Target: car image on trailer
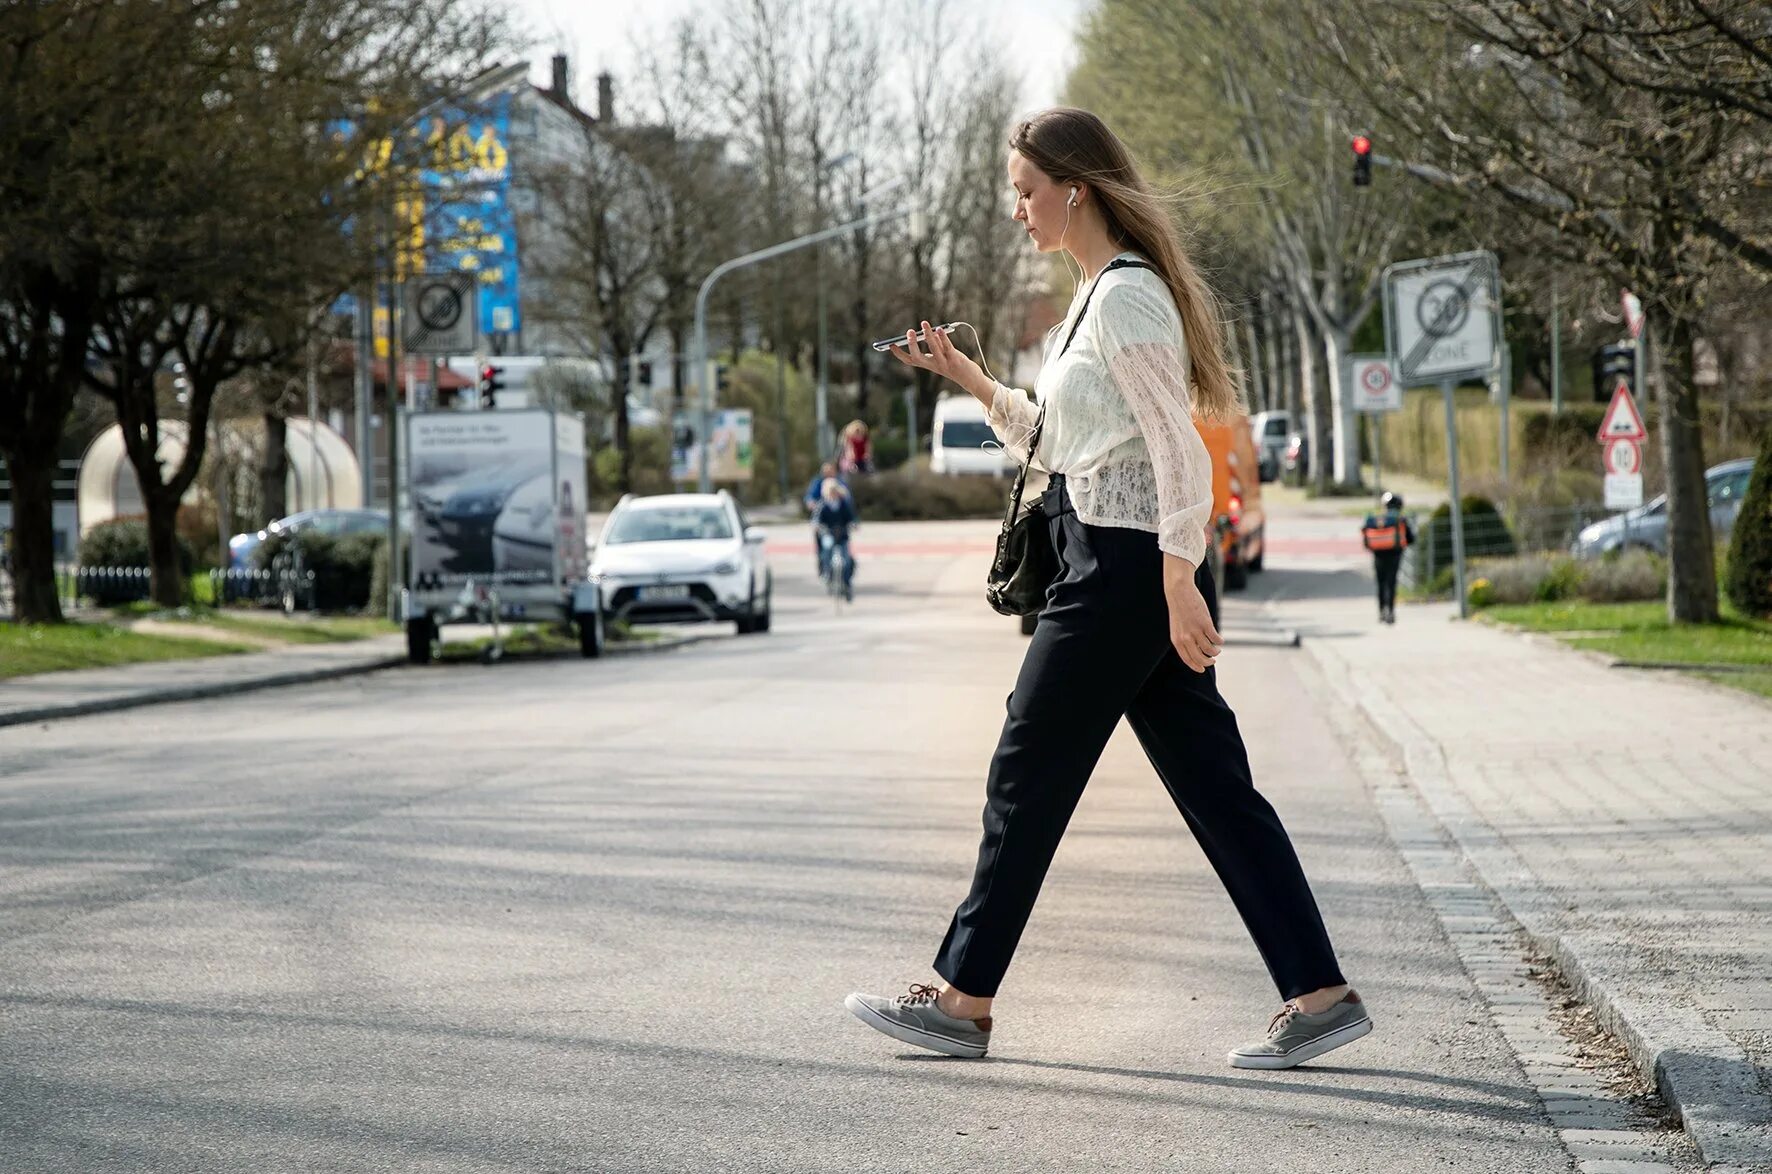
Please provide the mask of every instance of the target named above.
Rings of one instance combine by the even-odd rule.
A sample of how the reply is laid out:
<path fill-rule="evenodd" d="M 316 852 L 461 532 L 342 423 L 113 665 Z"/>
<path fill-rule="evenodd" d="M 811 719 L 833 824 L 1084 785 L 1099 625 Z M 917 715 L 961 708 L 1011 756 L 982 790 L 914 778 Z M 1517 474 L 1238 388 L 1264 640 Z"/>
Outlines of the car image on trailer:
<path fill-rule="evenodd" d="M 773 581 L 764 548 L 765 532 L 749 524 L 739 503 L 725 489 L 713 494 L 630 495 L 621 499 L 609 517 L 591 559 L 589 577 L 599 592 L 602 613 L 610 619 L 639 625 L 733 621 L 740 635 L 770 631 Z"/>

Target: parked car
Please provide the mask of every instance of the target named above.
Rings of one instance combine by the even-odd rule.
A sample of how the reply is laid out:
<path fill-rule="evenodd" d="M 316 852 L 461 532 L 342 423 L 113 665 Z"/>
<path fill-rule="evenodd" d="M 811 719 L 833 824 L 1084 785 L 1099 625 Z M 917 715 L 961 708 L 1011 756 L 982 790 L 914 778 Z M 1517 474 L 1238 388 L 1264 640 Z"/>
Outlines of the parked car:
<path fill-rule="evenodd" d="M 1579 558 L 1594 558 L 1619 549 L 1641 548 L 1665 555 L 1667 551 L 1667 497 L 1662 494 L 1638 507 L 1587 526 L 1577 536 L 1572 552 Z M 1723 541 L 1729 537 L 1752 474 L 1753 459 L 1745 458 L 1721 463 L 1706 470 L 1706 485 L 1714 541 Z"/>
<path fill-rule="evenodd" d="M 1260 480 L 1264 482 L 1277 480 L 1280 475 L 1290 435 L 1290 417 L 1287 411 L 1263 411 L 1251 417 L 1251 431 L 1256 450 Z"/>
<path fill-rule="evenodd" d="M 768 632 L 771 618 L 772 576 L 764 550 L 765 532 L 749 524 L 739 503 L 724 489 L 716 494 L 680 494 L 622 497 L 610 515 L 591 557 L 589 576 L 598 589 L 606 620 L 651 624 L 732 621 L 740 634 Z"/>
<path fill-rule="evenodd" d="M 1248 573 L 1262 570 L 1265 544 L 1265 513 L 1262 503 L 1258 460 L 1250 426 L 1246 418 L 1225 422 L 1197 419 L 1195 424 L 1213 462 L 1213 504 L 1210 519 L 1222 560 L 1222 586 L 1234 591 L 1246 585 Z"/>
<path fill-rule="evenodd" d="M 988 422 L 983 405 L 970 394 L 945 396 L 935 405 L 931 433 L 931 471 L 938 474 L 954 475 L 975 474 L 1005 476 L 1016 467 L 1002 448 Z"/>
<path fill-rule="evenodd" d="M 298 512 L 273 521 L 255 533 L 234 535 L 230 538 L 227 561 L 228 570 L 253 568 L 253 553 L 262 542 L 272 534 L 288 532 L 293 533 L 312 528 L 322 533 L 337 536 L 367 531 L 386 530 L 388 523 L 386 511 L 371 509 L 316 509 Z"/>

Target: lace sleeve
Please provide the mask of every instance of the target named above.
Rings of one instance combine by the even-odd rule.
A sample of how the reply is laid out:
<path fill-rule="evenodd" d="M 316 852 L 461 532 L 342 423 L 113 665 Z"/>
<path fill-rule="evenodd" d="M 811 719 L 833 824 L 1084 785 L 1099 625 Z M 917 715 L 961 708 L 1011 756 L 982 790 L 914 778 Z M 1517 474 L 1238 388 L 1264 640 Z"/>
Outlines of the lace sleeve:
<path fill-rule="evenodd" d="M 1019 463 L 1025 464 L 1028 460 L 1028 442 L 1039 413 L 1039 406 L 1028 392 L 998 383 L 994 392 L 992 402 L 987 412 L 987 421 L 1008 453 Z"/>
<path fill-rule="evenodd" d="M 1192 418 L 1192 396 L 1186 379 L 1187 357 L 1181 326 L 1165 292 L 1126 282 L 1104 291 L 1095 333 L 1113 382 L 1133 412 L 1148 449 L 1157 489 L 1159 548 L 1198 566 L 1206 547 L 1205 527 L 1212 505 L 1212 463 Z"/>

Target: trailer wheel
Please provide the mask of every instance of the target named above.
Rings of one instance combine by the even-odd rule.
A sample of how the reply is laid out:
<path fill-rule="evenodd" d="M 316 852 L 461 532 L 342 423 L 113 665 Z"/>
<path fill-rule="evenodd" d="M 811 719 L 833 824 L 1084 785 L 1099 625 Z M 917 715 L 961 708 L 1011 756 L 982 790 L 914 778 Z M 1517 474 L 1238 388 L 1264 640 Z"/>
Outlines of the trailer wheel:
<path fill-rule="evenodd" d="M 428 664 L 434 659 L 438 634 L 437 626 L 429 616 L 410 618 L 406 624 L 408 659 L 410 664 L 419 665 Z"/>
<path fill-rule="evenodd" d="M 601 656 L 603 643 L 603 626 L 601 612 L 579 613 L 574 616 L 574 623 L 578 631 L 582 658 L 593 659 Z"/>

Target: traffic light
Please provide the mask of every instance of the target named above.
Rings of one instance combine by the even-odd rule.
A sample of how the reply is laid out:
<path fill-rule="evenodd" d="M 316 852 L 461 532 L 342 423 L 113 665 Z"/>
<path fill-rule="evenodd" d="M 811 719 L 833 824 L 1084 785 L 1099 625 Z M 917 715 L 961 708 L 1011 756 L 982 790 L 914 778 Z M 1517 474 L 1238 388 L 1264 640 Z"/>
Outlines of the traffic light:
<path fill-rule="evenodd" d="M 1357 135 L 1352 140 L 1351 145 L 1354 156 L 1353 185 L 1357 187 L 1371 186 L 1371 154 L 1372 144 L 1370 138 L 1364 135 Z"/>
<path fill-rule="evenodd" d="M 717 392 L 726 392 L 730 386 L 729 369 L 727 364 L 715 364 L 715 387 Z"/>
<path fill-rule="evenodd" d="M 1634 384 L 1635 374 L 1635 348 L 1630 342 L 1620 342 L 1599 347 L 1592 358 L 1594 402 L 1609 403 L 1615 388 L 1621 379 L 1631 390 L 1634 396 L 1638 391 Z"/>
<path fill-rule="evenodd" d="M 496 407 L 496 393 L 503 388 L 503 367 L 498 365 L 488 364 L 481 368 L 479 384 L 480 405 L 483 410 L 489 410 Z"/>

